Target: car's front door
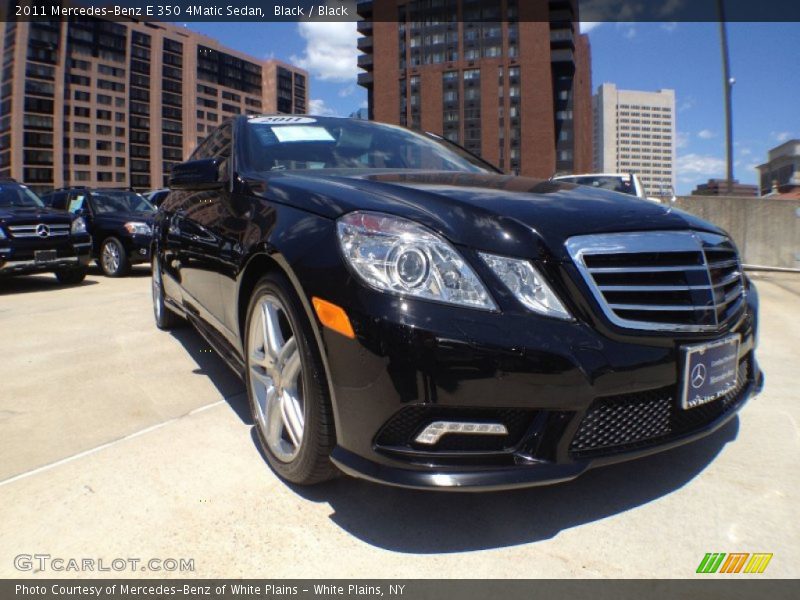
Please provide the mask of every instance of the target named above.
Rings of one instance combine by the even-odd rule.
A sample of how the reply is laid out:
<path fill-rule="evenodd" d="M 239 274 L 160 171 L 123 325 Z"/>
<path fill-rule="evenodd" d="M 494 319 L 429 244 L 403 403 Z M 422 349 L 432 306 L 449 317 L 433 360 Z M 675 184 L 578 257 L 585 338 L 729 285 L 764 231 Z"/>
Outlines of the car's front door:
<path fill-rule="evenodd" d="M 184 293 L 184 301 L 188 310 L 195 313 L 217 329 L 224 330 L 223 311 L 219 281 L 219 259 L 221 244 L 216 225 L 219 220 L 220 209 L 229 194 L 229 188 L 226 184 L 221 189 L 209 190 L 190 190 L 181 192 L 181 202 L 176 205 L 175 210 L 169 217 L 167 232 L 167 243 L 174 255 L 172 264 Z M 231 150 L 231 124 L 221 125 L 198 149 L 192 156 L 192 160 L 217 157 L 222 159 L 220 169 L 226 171 L 223 179 L 227 179 L 228 160 Z"/>
<path fill-rule="evenodd" d="M 87 229 L 92 236 L 93 246 L 93 255 L 99 256 L 99 237 L 94 230 L 94 214 L 90 204 L 88 191 L 82 190 L 72 190 L 67 194 L 63 208 L 72 214 L 79 215 L 83 217 L 87 225 Z"/>

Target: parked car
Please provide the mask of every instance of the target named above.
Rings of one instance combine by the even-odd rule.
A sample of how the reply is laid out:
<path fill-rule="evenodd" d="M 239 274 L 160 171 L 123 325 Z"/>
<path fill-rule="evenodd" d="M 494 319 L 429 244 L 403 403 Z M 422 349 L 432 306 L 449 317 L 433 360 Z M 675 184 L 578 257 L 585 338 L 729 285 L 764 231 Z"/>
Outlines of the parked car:
<path fill-rule="evenodd" d="M 642 184 L 637 175 L 630 173 L 596 173 L 592 174 L 568 175 L 553 177 L 553 180 L 574 183 L 613 191 L 635 196 L 642 199 L 660 203 L 659 198 L 648 197 Z M 671 188 L 667 195 L 672 195 Z"/>
<path fill-rule="evenodd" d="M 0 275 L 17 275 L 50 272 L 54 273 L 59 282 L 67 284 L 78 284 L 85 278 L 90 259 L 91 241 L 83 218 L 46 208 L 40 198 L 26 186 L 8 178 L 0 178 Z"/>
<path fill-rule="evenodd" d="M 152 289 L 156 324 L 166 330 L 187 318 L 245 381 L 256 429 L 269 463 L 283 479 L 304 485 L 322 481 L 341 471 L 378 482 L 415 488 L 498 489 L 570 480 L 592 467 L 657 452 L 704 436 L 727 423 L 764 382 L 755 355 L 758 308 L 757 290 L 743 273 L 735 245 L 723 230 L 692 215 L 617 193 L 562 182 L 507 176 L 453 145 L 394 126 L 357 120 L 304 116 L 239 117 L 218 127 L 185 162 L 173 168 L 169 194 L 157 215 L 154 228 Z"/>
<path fill-rule="evenodd" d="M 45 195 L 42 200 L 49 206 L 83 216 L 94 241 L 92 254 L 105 275 L 111 277 L 118 277 L 126 275 L 130 269 L 131 265 L 149 262 L 152 233 L 152 225 L 155 208 L 139 193 L 126 189 L 71 187 L 55 190 Z"/>
<path fill-rule="evenodd" d="M 166 196 L 169 192 L 169 188 L 164 188 L 166 189 L 161 189 L 152 191 L 145 194 L 145 196 L 148 200 L 154 207 L 158 208 L 163 201 Z"/>

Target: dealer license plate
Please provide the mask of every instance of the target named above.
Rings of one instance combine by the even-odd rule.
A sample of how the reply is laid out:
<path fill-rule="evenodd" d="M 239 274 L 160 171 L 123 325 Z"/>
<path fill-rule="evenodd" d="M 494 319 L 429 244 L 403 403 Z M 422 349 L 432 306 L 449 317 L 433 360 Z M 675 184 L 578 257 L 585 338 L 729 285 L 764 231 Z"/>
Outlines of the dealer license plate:
<path fill-rule="evenodd" d="M 39 251 L 34 251 L 34 259 L 36 263 L 45 263 L 55 261 L 57 258 L 57 254 L 56 250 L 43 250 Z"/>
<path fill-rule="evenodd" d="M 724 395 L 736 387 L 738 372 L 738 353 L 740 341 L 739 335 L 734 335 L 713 342 L 683 347 L 683 376 L 681 404 L 683 409 L 690 409 L 713 401 Z"/>

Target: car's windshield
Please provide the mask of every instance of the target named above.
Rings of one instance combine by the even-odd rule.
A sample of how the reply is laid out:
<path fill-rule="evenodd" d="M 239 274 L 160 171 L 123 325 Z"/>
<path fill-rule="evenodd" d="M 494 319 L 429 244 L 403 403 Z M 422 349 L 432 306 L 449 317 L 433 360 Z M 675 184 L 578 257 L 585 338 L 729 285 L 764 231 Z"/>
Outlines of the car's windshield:
<path fill-rule="evenodd" d="M 92 200 L 94 208 L 98 213 L 104 213 L 119 212 L 123 213 L 140 212 L 153 212 L 156 210 L 150 202 L 143 196 L 135 192 L 127 191 L 102 190 L 92 192 Z"/>
<path fill-rule="evenodd" d="M 632 177 L 628 176 L 576 176 L 572 177 L 559 177 L 558 180 L 619 192 L 633 195 L 637 194 L 633 184 Z"/>
<path fill-rule="evenodd" d="M 489 166 L 470 154 L 444 141 L 415 133 L 399 127 L 371 122 L 334 118 L 300 117 L 253 117 L 247 123 L 246 149 L 244 160 L 250 169 L 260 171 L 306 170 L 317 169 L 408 169 L 480 172 L 489 172 Z"/>
<path fill-rule="evenodd" d="M 43 203 L 38 196 L 25 186 L 14 183 L 6 183 L 0 182 L 0 207 L 16 207 L 39 208 L 45 207 Z"/>

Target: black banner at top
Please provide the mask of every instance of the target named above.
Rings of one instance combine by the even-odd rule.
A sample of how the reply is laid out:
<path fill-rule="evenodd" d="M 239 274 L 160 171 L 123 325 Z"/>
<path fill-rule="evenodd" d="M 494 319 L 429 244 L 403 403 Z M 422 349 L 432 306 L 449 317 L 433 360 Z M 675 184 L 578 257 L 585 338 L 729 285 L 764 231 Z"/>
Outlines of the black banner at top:
<path fill-rule="evenodd" d="M 286 22 L 307 20 L 328 21 L 354 21 L 365 19 L 376 21 L 395 21 L 410 18 L 472 22 L 577 20 L 591 22 L 689 22 L 715 21 L 748 22 L 800 22 L 800 0 L 562 0 L 555 2 L 547 0 L 280 0 L 268 2 L 253 0 L 0 0 L 0 21 L 18 20 L 29 21 L 95 17 L 113 20 L 131 19 L 176 22 L 210 21 Z"/>

